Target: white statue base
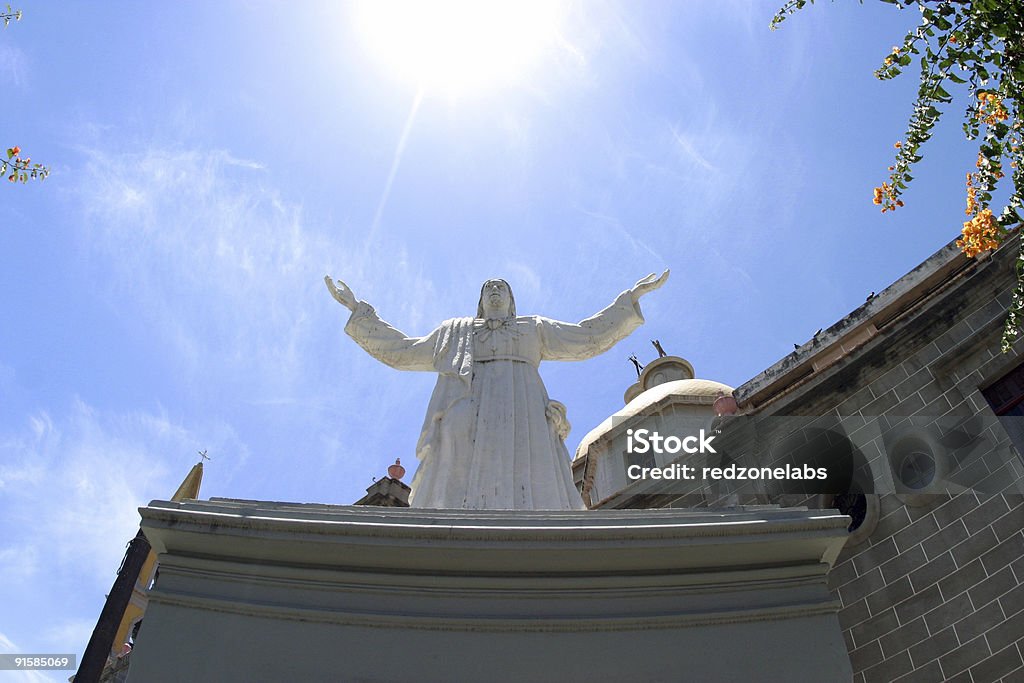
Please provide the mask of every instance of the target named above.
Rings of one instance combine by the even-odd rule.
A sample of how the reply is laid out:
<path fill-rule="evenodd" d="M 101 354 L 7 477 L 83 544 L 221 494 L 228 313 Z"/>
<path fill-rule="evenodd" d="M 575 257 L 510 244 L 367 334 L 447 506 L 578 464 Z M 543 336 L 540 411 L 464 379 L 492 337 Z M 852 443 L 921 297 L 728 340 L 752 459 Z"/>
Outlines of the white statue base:
<path fill-rule="evenodd" d="M 296 504 L 218 499 L 180 503 L 155 501 L 141 510 L 144 532 L 159 555 L 159 575 L 131 661 L 130 681 L 175 681 L 606 681 L 723 680 L 850 681 L 851 669 L 825 576 L 845 541 L 848 518 L 833 511 L 780 509 L 523 512 L 430 510 Z"/>

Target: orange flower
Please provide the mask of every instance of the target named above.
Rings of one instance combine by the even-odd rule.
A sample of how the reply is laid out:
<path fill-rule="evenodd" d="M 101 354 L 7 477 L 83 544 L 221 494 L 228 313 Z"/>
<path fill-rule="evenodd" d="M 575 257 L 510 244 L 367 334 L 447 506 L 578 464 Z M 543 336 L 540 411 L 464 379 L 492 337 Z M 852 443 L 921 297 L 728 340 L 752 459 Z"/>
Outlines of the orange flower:
<path fill-rule="evenodd" d="M 1008 119 L 1008 112 L 1000 96 L 993 92 L 978 92 L 979 107 L 975 115 L 976 119 L 983 122 L 987 125 L 993 125 L 1000 121 L 1004 121 Z"/>
<path fill-rule="evenodd" d="M 11 151 L 15 156 L 19 155 L 21 150 L 19 146 L 14 146 Z"/>
<path fill-rule="evenodd" d="M 898 141 L 894 143 L 894 147 L 897 149 L 903 148 L 902 147 L 902 142 L 900 141 Z"/>
<path fill-rule="evenodd" d="M 984 251 L 994 249 L 999 246 L 998 233 L 998 227 L 990 209 L 984 209 L 971 219 L 963 224 L 962 237 L 956 243 L 966 256 L 973 257 Z"/>
<path fill-rule="evenodd" d="M 884 181 L 880 187 L 875 187 L 873 191 L 873 204 L 878 205 L 882 205 L 882 212 L 893 211 L 899 206 L 903 206 L 902 201 L 897 200 L 895 188 Z"/>

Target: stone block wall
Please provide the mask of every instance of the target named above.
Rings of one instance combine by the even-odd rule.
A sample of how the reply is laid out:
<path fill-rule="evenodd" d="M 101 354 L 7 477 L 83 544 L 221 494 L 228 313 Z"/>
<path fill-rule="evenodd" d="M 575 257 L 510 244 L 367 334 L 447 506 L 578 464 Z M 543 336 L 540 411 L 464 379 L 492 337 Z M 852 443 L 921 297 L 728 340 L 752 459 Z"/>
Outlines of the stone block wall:
<path fill-rule="evenodd" d="M 925 421 L 974 416 L 985 417 L 987 443 L 1011 455 L 959 472 L 986 493 L 935 494 L 882 493 L 869 536 L 845 548 L 830 576 L 830 585 L 841 602 L 840 621 L 848 647 L 856 683 L 930 681 L 983 682 L 1024 680 L 1024 495 L 1020 495 L 1022 463 L 980 391 L 1024 361 L 1019 350 L 1009 354 L 999 352 L 999 340 L 1013 276 L 1008 263 L 993 261 L 985 264 L 914 315 L 882 332 L 882 337 L 790 406 L 790 414 L 881 417 L 892 426 L 909 416 Z M 868 442 L 860 445 L 875 480 L 893 469 L 882 443 Z"/>
<path fill-rule="evenodd" d="M 827 430 L 841 424 L 861 459 L 858 480 L 875 500 L 860 532 L 853 534 L 830 575 L 830 585 L 842 606 L 839 615 L 856 683 L 930 681 L 1024 681 L 1024 465 L 1003 424 L 998 421 L 981 391 L 1024 362 L 1024 344 L 1005 355 L 999 351 L 1000 334 L 1014 279 L 1012 257 L 1018 246 L 1010 244 L 989 260 L 973 262 L 919 300 L 899 304 L 906 307 L 888 319 L 874 319 L 875 334 L 781 396 L 747 413 L 762 424 L 779 417 L 800 417 Z M 967 485 L 968 492 L 948 484 L 913 490 L 900 480 L 899 461 L 885 435 L 908 425 L 930 427 L 976 416 L 986 456 L 960 459 L 934 455 L 943 480 Z M 803 500 L 776 500 L 784 504 L 816 504 L 806 496 Z M 852 327 L 869 322 L 851 315 L 847 323 Z M 817 504 L 829 506 L 832 498 L 821 495 Z"/>
<path fill-rule="evenodd" d="M 918 507 L 906 506 L 893 494 L 881 496 L 880 518 L 868 541 L 845 550 L 831 573 L 829 583 L 843 604 L 839 616 L 857 682 L 888 681 L 959 681 L 976 683 L 1024 679 L 1024 533 L 1024 500 L 1021 496 L 964 494 L 945 496 Z"/>

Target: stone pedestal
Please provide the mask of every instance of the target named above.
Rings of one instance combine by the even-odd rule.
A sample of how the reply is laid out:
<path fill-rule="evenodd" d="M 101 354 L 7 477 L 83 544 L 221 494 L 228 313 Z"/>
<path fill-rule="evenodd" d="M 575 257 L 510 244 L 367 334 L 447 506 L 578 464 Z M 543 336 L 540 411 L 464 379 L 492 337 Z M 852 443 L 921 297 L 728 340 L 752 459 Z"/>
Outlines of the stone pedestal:
<path fill-rule="evenodd" d="M 411 488 L 398 479 L 388 476 L 375 481 L 367 490 L 367 494 L 353 504 L 356 505 L 365 505 L 383 507 L 409 507 L 409 499 Z"/>
<path fill-rule="evenodd" d="M 181 503 L 155 501 L 141 510 L 143 529 L 159 556 L 160 572 L 132 659 L 130 681 L 175 681 L 614 681 L 723 680 L 850 681 L 851 669 L 825 576 L 845 541 L 848 518 L 833 511 L 746 508 L 729 511 L 648 510 L 557 512 L 460 511 L 289 504 L 216 499 Z"/>

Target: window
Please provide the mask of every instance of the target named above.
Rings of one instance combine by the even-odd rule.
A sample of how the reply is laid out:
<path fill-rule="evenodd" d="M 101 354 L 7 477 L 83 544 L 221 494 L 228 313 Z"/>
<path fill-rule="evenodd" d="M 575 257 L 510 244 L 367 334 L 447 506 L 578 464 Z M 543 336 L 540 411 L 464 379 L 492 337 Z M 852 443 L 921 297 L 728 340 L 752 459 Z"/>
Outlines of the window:
<path fill-rule="evenodd" d="M 996 415 L 1000 417 L 1000 421 L 1018 452 L 1024 454 L 1024 420 L 1018 418 L 1024 415 L 1024 364 L 1022 364 L 982 391 L 982 394 Z"/>
<path fill-rule="evenodd" d="M 1009 415 L 1014 416 L 1024 416 L 1024 365 L 1021 365 L 1000 379 L 988 388 L 981 392 L 997 416 Z"/>
<path fill-rule="evenodd" d="M 861 527 L 867 516 L 867 499 L 865 494 L 855 494 L 851 493 L 835 495 L 832 500 L 831 507 L 836 508 L 842 513 L 850 516 L 852 521 L 847 530 L 852 533 Z"/>
<path fill-rule="evenodd" d="M 936 464 L 930 453 L 920 450 L 911 452 L 903 457 L 899 467 L 898 477 L 902 483 L 911 489 L 918 490 L 927 488 L 935 478 Z"/>

